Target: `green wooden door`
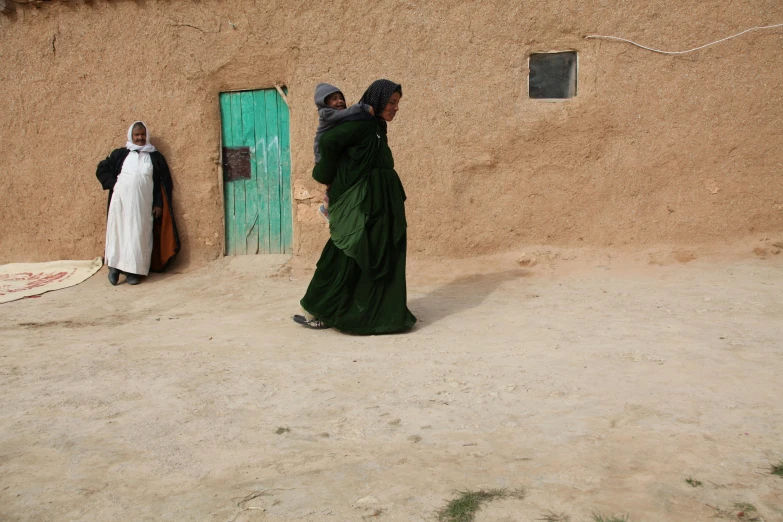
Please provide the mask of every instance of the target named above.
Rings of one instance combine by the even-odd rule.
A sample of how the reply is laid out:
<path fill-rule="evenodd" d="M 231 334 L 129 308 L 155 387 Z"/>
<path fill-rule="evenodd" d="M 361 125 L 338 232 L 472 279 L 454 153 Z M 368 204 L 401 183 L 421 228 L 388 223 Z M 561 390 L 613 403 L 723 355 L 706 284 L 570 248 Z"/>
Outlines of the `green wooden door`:
<path fill-rule="evenodd" d="M 276 89 L 225 93 L 220 94 L 222 132 L 224 187 L 226 255 L 269 253 L 292 253 L 292 221 L 290 141 L 288 107 Z"/>

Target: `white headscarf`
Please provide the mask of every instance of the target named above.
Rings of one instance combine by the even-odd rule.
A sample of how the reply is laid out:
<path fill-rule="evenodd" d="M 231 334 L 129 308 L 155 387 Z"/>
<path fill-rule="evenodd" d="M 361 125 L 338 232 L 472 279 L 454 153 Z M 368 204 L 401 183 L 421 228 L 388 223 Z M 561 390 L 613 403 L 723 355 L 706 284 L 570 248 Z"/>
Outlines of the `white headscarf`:
<path fill-rule="evenodd" d="M 137 121 L 132 124 L 128 130 L 127 135 L 127 139 L 126 148 L 131 151 L 144 152 L 154 152 L 157 150 L 150 142 L 150 133 L 148 128 L 144 122 L 140 121 Z M 139 146 L 133 143 L 133 129 L 138 123 L 144 126 L 146 130 L 146 144 L 143 146 Z"/>

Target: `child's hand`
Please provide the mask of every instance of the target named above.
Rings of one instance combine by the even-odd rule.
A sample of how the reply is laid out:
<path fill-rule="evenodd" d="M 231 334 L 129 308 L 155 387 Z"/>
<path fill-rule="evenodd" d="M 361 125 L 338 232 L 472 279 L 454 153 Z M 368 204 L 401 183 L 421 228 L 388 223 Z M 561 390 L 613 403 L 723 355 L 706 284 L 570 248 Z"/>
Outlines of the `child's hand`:
<path fill-rule="evenodd" d="M 368 106 L 368 112 L 373 116 L 375 116 L 375 112 L 373 107 L 372 106 Z"/>

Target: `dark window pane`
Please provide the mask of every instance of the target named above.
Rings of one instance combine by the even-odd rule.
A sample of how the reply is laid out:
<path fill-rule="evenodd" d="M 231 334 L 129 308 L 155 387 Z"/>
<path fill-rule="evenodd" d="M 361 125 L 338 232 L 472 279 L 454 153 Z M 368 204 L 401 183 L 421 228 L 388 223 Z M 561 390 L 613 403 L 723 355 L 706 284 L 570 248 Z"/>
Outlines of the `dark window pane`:
<path fill-rule="evenodd" d="M 529 62 L 529 98 L 544 99 L 570 98 L 576 95 L 576 69 L 577 57 L 576 52 L 563 52 L 559 53 L 543 53 L 530 55 Z"/>

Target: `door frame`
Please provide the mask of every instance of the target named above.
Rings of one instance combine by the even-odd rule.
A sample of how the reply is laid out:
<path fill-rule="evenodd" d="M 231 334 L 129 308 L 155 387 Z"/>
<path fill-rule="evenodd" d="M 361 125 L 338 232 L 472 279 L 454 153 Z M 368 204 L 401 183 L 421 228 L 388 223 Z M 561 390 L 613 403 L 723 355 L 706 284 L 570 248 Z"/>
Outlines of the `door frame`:
<path fill-rule="evenodd" d="M 293 157 L 290 145 L 291 129 L 291 117 L 290 103 L 288 99 L 289 90 L 286 83 L 266 85 L 261 87 L 238 87 L 221 89 L 217 91 L 217 113 L 219 144 L 218 152 L 217 169 L 218 186 L 221 199 L 221 234 L 223 257 L 229 256 L 228 236 L 226 232 L 227 220 L 226 189 L 223 152 L 224 148 L 223 115 L 220 102 L 220 98 L 222 94 L 276 90 L 279 97 L 286 105 L 288 117 L 288 157 L 289 175 L 288 186 L 284 188 L 288 191 L 290 208 L 290 251 L 285 252 L 284 255 L 293 255 L 294 245 L 296 240 L 295 213 L 293 193 Z"/>

